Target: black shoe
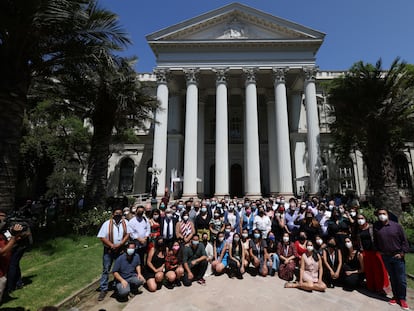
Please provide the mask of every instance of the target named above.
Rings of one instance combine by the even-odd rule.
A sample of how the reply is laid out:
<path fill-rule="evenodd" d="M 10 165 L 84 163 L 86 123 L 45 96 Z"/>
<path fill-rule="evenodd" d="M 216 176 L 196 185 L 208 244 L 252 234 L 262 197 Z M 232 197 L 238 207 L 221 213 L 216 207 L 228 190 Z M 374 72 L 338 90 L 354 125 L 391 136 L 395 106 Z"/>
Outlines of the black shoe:
<path fill-rule="evenodd" d="M 181 287 L 182 285 L 180 280 L 176 280 L 174 284 L 176 287 Z"/>
<path fill-rule="evenodd" d="M 274 276 L 276 271 L 275 269 L 271 269 L 270 276 Z"/>
<path fill-rule="evenodd" d="M 168 281 L 166 281 L 164 285 L 167 289 L 173 289 L 174 287 L 173 283 L 172 283 Z"/>
<path fill-rule="evenodd" d="M 107 292 L 105 291 L 101 291 L 98 297 L 98 301 L 103 301 L 106 296 Z"/>
<path fill-rule="evenodd" d="M 242 273 L 237 273 L 236 277 L 238 278 L 236 279 L 241 279 L 239 280 L 243 279 L 243 277 Z"/>

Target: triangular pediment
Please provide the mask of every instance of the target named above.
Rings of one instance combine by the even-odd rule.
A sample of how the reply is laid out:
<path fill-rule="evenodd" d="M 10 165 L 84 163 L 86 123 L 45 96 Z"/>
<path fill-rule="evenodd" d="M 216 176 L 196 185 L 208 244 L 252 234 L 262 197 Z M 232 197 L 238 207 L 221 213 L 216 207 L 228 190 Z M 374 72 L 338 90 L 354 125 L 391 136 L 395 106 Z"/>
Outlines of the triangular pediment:
<path fill-rule="evenodd" d="M 161 30 L 147 36 L 147 40 L 153 45 L 157 42 L 183 42 L 194 41 L 213 42 L 231 40 L 253 41 L 260 40 L 299 40 L 323 40 L 325 34 L 309 28 L 238 3 L 233 3 L 223 7 Z"/>

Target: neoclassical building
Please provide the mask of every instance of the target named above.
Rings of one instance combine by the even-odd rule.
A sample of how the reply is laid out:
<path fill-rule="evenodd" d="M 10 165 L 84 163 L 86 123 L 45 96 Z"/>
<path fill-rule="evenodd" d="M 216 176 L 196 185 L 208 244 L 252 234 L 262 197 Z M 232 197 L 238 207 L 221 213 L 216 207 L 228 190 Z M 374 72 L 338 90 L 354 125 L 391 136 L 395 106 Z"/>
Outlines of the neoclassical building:
<path fill-rule="evenodd" d="M 162 107 L 155 115 L 156 122 L 143 131 L 139 132 L 140 144 L 124 146 L 110 158 L 109 194 L 113 195 L 149 193 L 155 174 L 158 180 L 157 196 L 163 196 L 165 187 L 172 188 L 176 196 L 190 197 L 215 195 L 248 196 L 254 197 L 272 194 L 297 195 L 304 193 L 343 193 L 351 191 L 363 196 L 369 193 L 362 155 L 357 152 L 350 154 L 348 163 L 336 163 L 329 130 L 330 108 L 322 83 L 343 73 L 319 71 L 316 65 L 316 55 L 324 39 L 324 33 L 238 3 L 233 3 L 153 33 L 146 38 L 156 57 L 157 65 L 152 74 L 140 74 L 140 79 L 153 86 L 154 92 Z M 408 144 L 406 151 L 396 160 L 402 197 L 411 192 L 413 171 L 414 148 Z M 150 167 L 156 174 L 149 172 Z"/>

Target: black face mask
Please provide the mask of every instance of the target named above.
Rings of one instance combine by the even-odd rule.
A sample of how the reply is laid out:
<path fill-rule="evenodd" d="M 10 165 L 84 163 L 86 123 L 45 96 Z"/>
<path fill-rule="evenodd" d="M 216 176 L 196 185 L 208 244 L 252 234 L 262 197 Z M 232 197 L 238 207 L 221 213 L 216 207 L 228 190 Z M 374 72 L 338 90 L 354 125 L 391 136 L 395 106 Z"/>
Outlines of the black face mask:
<path fill-rule="evenodd" d="M 299 239 L 301 242 L 305 241 L 306 239 L 306 237 L 304 236 L 300 236 Z"/>
<path fill-rule="evenodd" d="M 122 217 L 122 215 L 114 215 L 113 218 L 116 223 L 119 223 L 121 221 Z"/>
<path fill-rule="evenodd" d="M 143 212 L 137 212 L 137 216 L 141 218 L 143 216 Z"/>
<path fill-rule="evenodd" d="M 330 248 L 335 248 L 336 246 L 336 244 L 329 243 L 326 245 Z"/>

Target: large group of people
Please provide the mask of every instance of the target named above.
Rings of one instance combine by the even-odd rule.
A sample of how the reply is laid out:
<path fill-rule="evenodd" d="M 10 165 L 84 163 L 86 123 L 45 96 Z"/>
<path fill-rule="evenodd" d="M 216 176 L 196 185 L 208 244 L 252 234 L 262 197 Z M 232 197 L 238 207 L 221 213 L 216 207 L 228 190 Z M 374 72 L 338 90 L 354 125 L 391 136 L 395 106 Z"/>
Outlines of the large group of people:
<path fill-rule="evenodd" d="M 156 208 L 150 203 L 142 205 L 136 204 L 130 207 L 114 207 L 111 219 L 103 224 L 98 234 L 104 245 L 103 270 L 98 300 L 103 300 L 109 289 L 109 276 L 113 262 L 114 287 L 119 299 L 127 299 L 140 291 L 139 286 L 144 285 L 148 291 L 155 292 L 163 286 L 169 289 L 183 285 L 190 286 L 195 282 L 201 285 L 207 284 L 204 276 L 225 274 L 242 280 L 245 272 L 260 277 L 278 277 L 285 281 L 285 288 L 297 288 L 307 291 L 324 291 L 339 285 L 345 290 L 353 290 L 364 285 L 370 291 L 385 296 L 393 291 L 389 304 L 397 304 L 407 310 L 404 254 L 409 250 L 408 242 L 401 226 L 391 219 L 387 209 L 381 208 L 377 210 L 378 220 L 371 225 L 357 203 L 347 204 L 333 200 L 320 200 L 316 197 L 305 199 L 274 197 L 267 199 L 212 198 L 208 199 L 170 202 L 164 198 Z"/>

